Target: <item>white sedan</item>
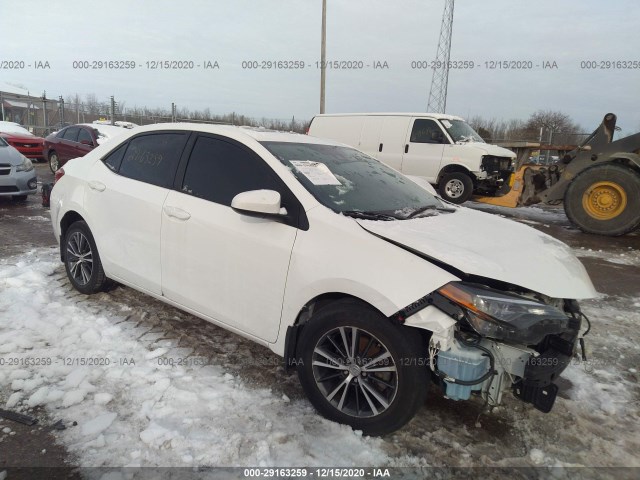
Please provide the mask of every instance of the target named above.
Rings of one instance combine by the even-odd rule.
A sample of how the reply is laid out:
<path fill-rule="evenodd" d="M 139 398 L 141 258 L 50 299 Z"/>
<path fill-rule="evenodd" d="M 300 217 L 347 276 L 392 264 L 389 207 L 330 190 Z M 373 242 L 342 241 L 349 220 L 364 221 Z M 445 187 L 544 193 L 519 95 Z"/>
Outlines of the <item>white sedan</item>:
<path fill-rule="evenodd" d="M 286 367 L 295 367 L 307 396 L 322 415 L 374 436 L 400 429 L 424 405 L 429 382 L 436 382 L 449 399 L 466 401 L 473 393 L 496 405 L 507 392 L 543 411 L 550 411 L 558 390 L 554 382 L 570 361 L 589 326 L 575 299 L 594 297 L 595 291 L 583 267 L 564 244 L 527 226 L 491 215 L 448 204 L 403 175 L 353 148 L 309 136 L 238 127 L 185 124 L 162 124 L 138 128 L 65 165 L 58 173 L 50 204 L 53 227 L 70 282 L 80 293 L 99 293 L 110 278 L 272 348 L 285 359 Z"/>

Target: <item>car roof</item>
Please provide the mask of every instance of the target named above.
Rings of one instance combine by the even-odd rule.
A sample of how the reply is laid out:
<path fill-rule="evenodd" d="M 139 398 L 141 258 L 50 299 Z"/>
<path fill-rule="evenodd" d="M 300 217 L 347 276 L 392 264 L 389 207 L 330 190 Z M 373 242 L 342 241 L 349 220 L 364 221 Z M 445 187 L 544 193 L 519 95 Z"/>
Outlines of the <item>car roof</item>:
<path fill-rule="evenodd" d="M 258 142 L 266 142 L 268 141 L 279 142 L 304 143 L 343 146 L 343 144 L 331 140 L 314 137 L 303 134 L 292 132 L 285 132 L 267 129 L 262 127 L 255 127 L 212 124 L 186 123 L 160 123 L 125 130 L 133 134 L 145 132 L 151 132 L 161 130 L 188 130 L 227 136 L 241 141 L 254 140 Z"/>
<path fill-rule="evenodd" d="M 463 118 L 458 116 L 440 113 L 411 112 L 374 112 L 370 113 L 348 113 L 326 114 L 320 114 L 315 117 L 337 117 L 360 116 L 397 116 L 420 117 L 427 117 L 439 119 L 456 120 L 464 120 Z"/>

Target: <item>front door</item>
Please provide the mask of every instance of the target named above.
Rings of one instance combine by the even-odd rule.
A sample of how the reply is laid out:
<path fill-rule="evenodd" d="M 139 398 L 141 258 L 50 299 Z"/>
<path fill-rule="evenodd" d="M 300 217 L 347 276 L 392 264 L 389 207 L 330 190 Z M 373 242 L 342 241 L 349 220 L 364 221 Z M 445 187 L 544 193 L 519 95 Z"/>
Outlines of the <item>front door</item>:
<path fill-rule="evenodd" d="M 405 146 L 405 153 L 403 158 L 402 171 L 404 174 L 418 176 L 424 178 L 431 183 L 436 183 L 445 145 L 448 141 L 442 129 L 434 119 L 422 118 L 412 118 L 411 132 L 407 139 Z"/>
<path fill-rule="evenodd" d="M 246 191 L 264 189 L 280 191 L 283 199 L 282 205 L 292 213 L 295 208 L 290 192 L 263 159 L 246 147 L 223 138 L 202 134 L 197 139 L 190 155 L 179 191 L 171 191 L 165 201 L 162 216 L 162 243 L 161 247 L 162 291 L 167 298 L 238 330 L 269 342 L 274 342 L 277 338 L 290 258 L 297 232 L 297 228 L 267 217 L 250 216 L 234 210 L 230 206 L 234 195 Z"/>

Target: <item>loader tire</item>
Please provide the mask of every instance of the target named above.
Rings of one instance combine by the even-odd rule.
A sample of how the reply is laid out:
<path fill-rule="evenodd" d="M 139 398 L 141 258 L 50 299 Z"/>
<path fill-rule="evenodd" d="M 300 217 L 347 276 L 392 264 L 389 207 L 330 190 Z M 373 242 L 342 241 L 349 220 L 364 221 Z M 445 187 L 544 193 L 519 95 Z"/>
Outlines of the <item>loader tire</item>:
<path fill-rule="evenodd" d="M 640 226 L 640 174 L 634 170 L 621 164 L 609 163 L 588 168 L 576 176 L 570 184 L 565 193 L 564 202 L 564 209 L 570 221 L 584 232 L 608 236 L 619 236 L 631 232 Z"/>

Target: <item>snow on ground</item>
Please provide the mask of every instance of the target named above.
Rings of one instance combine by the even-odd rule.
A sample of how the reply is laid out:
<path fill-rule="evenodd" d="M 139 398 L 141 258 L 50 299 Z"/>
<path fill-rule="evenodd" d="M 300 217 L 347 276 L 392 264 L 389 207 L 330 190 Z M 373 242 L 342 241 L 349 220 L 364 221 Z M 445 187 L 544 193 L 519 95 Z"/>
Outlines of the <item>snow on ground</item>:
<path fill-rule="evenodd" d="M 320 418 L 305 400 L 292 401 L 263 388 L 248 388 L 239 378 L 214 365 L 176 366 L 162 365 L 163 354 L 179 348 L 170 341 L 162 342 L 162 351 L 149 351 L 150 340 L 135 339 L 124 317 L 108 312 L 99 312 L 75 299 L 67 299 L 50 277 L 60 266 L 54 249 L 38 249 L 0 266 L 0 387 L 8 396 L 6 408 L 44 406 L 52 418 L 79 424 L 62 432 L 61 439 L 71 452 L 79 457 L 81 466 L 188 466 L 192 465 L 223 466 L 329 465 L 352 466 L 388 464 L 390 460 L 382 447 L 382 440 L 364 437 L 348 428 Z"/>
<path fill-rule="evenodd" d="M 55 249 L 41 248 L 0 261 L 0 393 L 5 407 L 25 412 L 36 407 L 45 408 L 52 423 L 61 418 L 69 428 L 56 435 L 82 466 L 417 466 L 639 466 L 640 439 L 637 433 L 640 410 L 637 366 L 640 362 L 637 327 L 640 322 L 640 298 L 604 297 L 582 303 L 594 326 L 587 339 L 589 362 L 572 364 L 561 378 L 561 393 L 552 412 L 545 415 L 505 394 L 505 405 L 486 413 L 480 401 L 451 402 L 432 387 L 427 403 L 409 426 L 382 439 L 371 439 L 321 418 L 304 398 L 294 376 L 286 376 L 266 349 L 124 287 L 89 298 L 70 289 Z M 190 358 L 188 362 L 171 366 L 166 360 Z M 197 361 L 204 352 L 209 353 L 206 363 Z"/>
<path fill-rule="evenodd" d="M 596 250 L 582 247 L 573 249 L 575 255 L 579 257 L 585 257 L 601 259 L 611 263 L 622 265 L 631 265 L 640 266 L 640 249 L 634 249 L 630 246 L 625 250 L 613 251 L 600 249 Z"/>
<path fill-rule="evenodd" d="M 505 217 L 512 218 L 521 222 L 531 224 L 541 224 L 545 226 L 549 224 L 561 222 L 567 222 L 567 218 L 562 207 L 556 207 L 545 205 L 544 208 L 538 206 L 534 206 L 513 208 L 496 206 L 479 202 L 469 201 L 463 206 Z"/>

